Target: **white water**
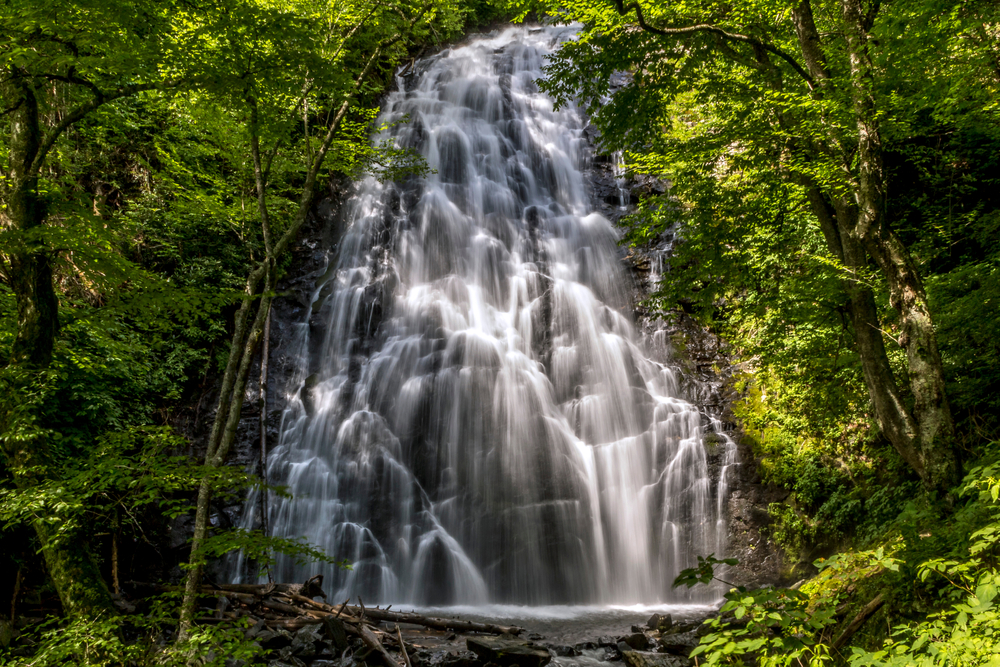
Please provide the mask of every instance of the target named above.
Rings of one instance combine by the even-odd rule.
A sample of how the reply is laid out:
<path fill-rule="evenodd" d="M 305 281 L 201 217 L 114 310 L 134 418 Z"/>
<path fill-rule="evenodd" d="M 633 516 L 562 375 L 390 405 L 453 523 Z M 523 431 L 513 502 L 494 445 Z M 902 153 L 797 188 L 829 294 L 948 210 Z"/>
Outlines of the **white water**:
<path fill-rule="evenodd" d="M 301 369 L 290 381 L 279 443 L 268 456 L 269 483 L 287 486 L 293 497 L 270 497 L 268 524 L 276 536 L 301 537 L 354 565 L 352 571 L 279 559 L 274 579 L 293 582 L 322 571 L 332 600 L 361 595 L 366 603 L 403 602 L 420 605 L 508 603 L 535 605 L 677 602 L 691 597 L 669 586 L 679 570 L 725 547 L 724 492 L 710 482 L 699 411 L 678 396 L 677 381 L 662 346 L 646 345 L 632 325 L 629 281 L 616 244 L 619 234 L 607 220 L 592 212 L 583 173 L 590 155 L 576 108 L 559 110 L 535 86 L 547 53 L 573 34 L 571 28 L 515 29 L 444 52 L 418 64 L 415 86 L 392 93 L 384 105 L 383 121 L 410 119 L 387 134 L 422 153 L 436 174 L 402 183 L 363 182 L 349 204 L 346 229 L 337 258 L 321 283 L 295 349 Z M 257 526 L 258 501 L 250 498 L 243 525 Z"/>

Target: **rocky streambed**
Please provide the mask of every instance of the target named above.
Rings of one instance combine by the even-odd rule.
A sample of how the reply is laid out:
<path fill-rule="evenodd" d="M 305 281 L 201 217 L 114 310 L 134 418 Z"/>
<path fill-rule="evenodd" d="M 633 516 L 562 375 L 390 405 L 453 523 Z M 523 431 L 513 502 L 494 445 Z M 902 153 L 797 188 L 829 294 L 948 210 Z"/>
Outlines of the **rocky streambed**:
<path fill-rule="evenodd" d="M 407 667 L 540 667 L 551 664 L 559 667 L 613 665 L 632 667 L 681 667 L 694 664 L 687 656 L 698 643 L 703 620 L 714 612 L 714 607 L 694 605 L 668 605 L 655 612 L 644 606 L 626 607 L 535 607 L 494 606 L 479 608 L 443 608 L 418 610 L 420 614 L 437 618 L 460 617 L 464 622 L 501 623 L 522 630 L 516 634 L 457 633 L 405 623 L 382 622 L 372 627 L 395 660 Z M 262 621 L 246 634 L 267 651 L 267 661 L 273 667 L 350 667 L 364 663 L 386 665 L 386 657 L 371 650 L 361 638 L 352 638 L 338 632 L 330 623 L 318 623 L 293 630 L 270 627 Z"/>

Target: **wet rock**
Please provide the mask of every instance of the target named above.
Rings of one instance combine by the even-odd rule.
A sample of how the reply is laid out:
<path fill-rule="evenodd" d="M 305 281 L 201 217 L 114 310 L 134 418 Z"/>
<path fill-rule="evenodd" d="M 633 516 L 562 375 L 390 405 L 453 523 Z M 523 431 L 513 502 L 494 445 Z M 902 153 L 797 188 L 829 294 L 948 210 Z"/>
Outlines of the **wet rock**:
<path fill-rule="evenodd" d="M 552 657 L 547 650 L 530 644 L 524 641 L 481 637 L 467 639 L 467 647 L 484 661 L 495 663 L 502 666 L 509 665 L 516 665 L 520 667 L 542 667 L 550 662 Z"/>
<path fill-rule="evenodd" d="M 624 637 L 620 638 L 619 644 L 624 643 L 628 649 L 639 650 L 643 650 L 649 648 L 651 643 L 648 637 L 640 630 Z M 621 650 L 620 644 L 619 649 Z"/>
<path fill-rule="evenodd" d="M 693 648 L 699 644 L 699 637 L 693 632 L 668 634 L 661 636 L 657 643 L 658 651 L 679 655 L 688 656 Z"/>
<path fill-rule="evenodd" d="M 617 641 L 615 638 L 608 636 L 602 636 L 598 638 L 597 643 L 598 647 L 611 647 L 613 648 L 617 646 Z"/>
<path fill-rule="evenodd" d="M 647 622 L 647 626 L 649 630 L 662 632 L 671 629 L 673 625 L 672 617 L 668 614 L 668 615 L 653 614 Z"/>
<path fill-rule="evenodd" d="M 480 664 L 476 654 L 470 651 L 460 650 L 454 650 L 450 651 L 439 651 L 432 653 L 426 663 L 435 667 L 473 667 Z"/>
<path fill-rule="evenodd" d="M 658 653 L 652 653 L 640 651 L 624 651 L 621 656 L 628 667 L 688 667 L 693 664 L 688 658 L 675 655 Z"/>
<path fill-rule="evenodd" d="M 581 655 L 581 650 L 575 646 L 561 645 L 555 645 L 549 647 L 550 652 L 554 653 L 555 656 L 560 657 L 575 657 Z"/>
<path fill-rule="evenodd" d="M 599 644 L 595 642 L 590 641 L 574 644 L 574 648 L 579 651 L 590 650 L 594 650 L 599 648 Z"/>

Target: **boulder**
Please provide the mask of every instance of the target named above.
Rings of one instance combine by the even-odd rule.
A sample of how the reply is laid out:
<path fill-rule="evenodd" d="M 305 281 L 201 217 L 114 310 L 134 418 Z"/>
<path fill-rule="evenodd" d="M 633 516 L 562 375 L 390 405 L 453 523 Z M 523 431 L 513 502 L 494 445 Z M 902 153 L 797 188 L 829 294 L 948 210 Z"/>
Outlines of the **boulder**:
<path fill-rule="evenodd" d="M 653 653 L 641 651 L 634 651 L 630 650 L 622 652 L 622 657 L 625 663 L 629 667 L 689 667 L 693 664 L 688 658 L 664 653 Z"/>
<path fill-rule="evenodd" d="M 554 645 L 549 647 L 550 652 L 554 653 L 558 657 L 575 657 L 581 655 L 581 651 L 575 646 L 561 645 Z"/>
<path fill-rule="evenodd" d="M 664 615 L 654 613 L 647 622 L 647 626 L 649 630 L 663 632 L 671 629 L 673 625 L 672 617 L 668 614 Z"/>
<path fill-rule="evenodd" d="M 639 631 L 620 638 L 618 642 L 623 642 L 629 648 L 635 650 L 644 650 L 650 647 L 651 642 L 644 632 Z"/>
<path fill-rule="evenodd" d="M 680 633 L 663 635 L 657 642 L 658 648 L 660 651 L 673 654 L 688 656 L 693 648 L 699 644 L 699 637 L 693 632 Z"/>
<path fill-rule="evenodd" d="M 552 657 L 547 649 L 532 645 L 525 641 L 484 637 L 477 637 L 467 639 L 467 647 L 485 662 L 492 662 L 502 666 L 515 665 L 519 667 L 542 667 L 550 662 Z"/>

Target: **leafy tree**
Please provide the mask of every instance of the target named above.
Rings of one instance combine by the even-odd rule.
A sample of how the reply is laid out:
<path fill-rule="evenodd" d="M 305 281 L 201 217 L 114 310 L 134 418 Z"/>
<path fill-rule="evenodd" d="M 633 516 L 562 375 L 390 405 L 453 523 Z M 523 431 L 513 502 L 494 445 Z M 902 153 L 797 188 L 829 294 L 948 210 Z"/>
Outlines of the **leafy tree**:
<path fill-rule="evenodd" d="M 585 25 L 579 39 L 564 46 L 551 65 L 545 87 L 563 102 L 579 94 L 587 103 L 605 148 L 625 150 L 630 169 L 672 179 L 671 200 L 681 202 L 694 227 L 708 228 L 744 253 L 755 253 L 745 242 L 787 229 L 786 220 L 795 220 L 806 244 L 822 238 L 821 264 L 811 259 L 802 270 L 817 270 L 824 276 L 811 300 L 832 302 L 845 313 L 866 389 L 882 433 L 930 489 L 946 490 L 958 479 L 953 420 L 945 389 L 945 376 L 925 286 L 918 263 L 887 215 L 887 148 L 908 132 L 915 118 L 928 115 L 943 121 L 990 114 L 998 79 L 992 50 L 976 47 L 990 42 L 982 26 L 996 20 L 994 5 L 974 2 L 863 2 L 859 0 L 756 1 L 738 4 L 710 2 L 630 3 L 609 1 L 541 4 L 542 11 Z M 680 217 L 671 201 L 649 201 L 634 239 L 657 232 Z M 625 70 L 632 79 L 604 104 L 611 73 Z M 727 247 L 708 250 L 709 258 L 727 254 Z M 904 354 L 895 364 L 895 348 Z"/>
<path fill-rule="evenodd" d="M 58 206 L 59 192 L 50 178 L 49 157 L 69 129 L 100 108 L 143 92 L 178 85 L 168 73 L 171 56 L 197 46 L 173 29 L 174 3 L 144 2 L 25 2 L 14 0 L 4 3 L 0 17 L 0 68 L 3 72 L 0 99 L 9 124 L 3 135 L 2 218 L 4 245 L 0 273 L 16 299 L 17 328 L 3 382 L 8 393 L 0 418 L 6 462 L 19 488 L 28 489 L 40 484 L 55 469 L 52 435 L 37 419 L 36 400 L 41 380 L 49 369 L 58 330 L 58 301 L 53 280 L 53 262 L 60 246 L 55 240 L 72 241 L 72 236 L 53 234 L 53 216 L 64 218 Z M 48 568 L 67 613 L 78 617 L 111 607 L 111 600 L 98 571 L 79 543 L 71 539 L 54 544 L 50 527 L 38 520 L 34 524 Z M 66 217 L 80 218 L 79 210 Z"/>

